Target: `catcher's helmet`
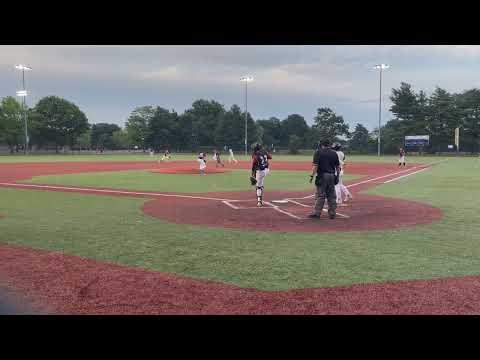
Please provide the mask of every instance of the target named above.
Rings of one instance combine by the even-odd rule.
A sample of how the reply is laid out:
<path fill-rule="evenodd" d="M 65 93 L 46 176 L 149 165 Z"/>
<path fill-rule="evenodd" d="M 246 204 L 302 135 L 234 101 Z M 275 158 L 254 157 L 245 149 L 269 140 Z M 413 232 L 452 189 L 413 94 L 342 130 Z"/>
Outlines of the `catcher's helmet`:
<path fill-rule="evenodd" d="M 341 144 L 337 143 L 335 143 L 332 145 L 332 149 L 336 151 L 339 151 L 341 148 L 342 147 Z"/>
<path fill-rule="evenodd" d="M 331 145 L 331 141 L 329 140 L 322 140 L 321 142 L 320 140 L 320 145 L 326 147 L 330 147 Z"/>
<path fill-rule="evenodd" d="M 260 151 L 262 149 L 262 145 L 258 143 L 256 143 L 253 149 L 254 152 Z"/>

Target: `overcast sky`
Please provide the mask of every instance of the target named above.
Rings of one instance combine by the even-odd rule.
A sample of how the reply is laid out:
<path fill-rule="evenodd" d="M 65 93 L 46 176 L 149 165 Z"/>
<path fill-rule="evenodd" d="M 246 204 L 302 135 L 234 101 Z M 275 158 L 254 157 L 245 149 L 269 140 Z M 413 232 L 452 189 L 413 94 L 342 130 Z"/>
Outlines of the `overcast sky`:
<path fill-rule="evenodd" d="M 91 123 L 108 122 L 123 126 L 131 111 L 137 106 L 156 105 L 182 112 L 198 98 L 213 99 L 225 105 L 227 109 L 234 103 L 244 107 L 244 89 L 238 78 L 248 73 L 255 77 L 254 82 L 249 84 L 248 111 L 257 119 L 275 116 L 282 119 L 291 114 L 300 114 L 311 124 L 318 107 L 329 107 L 342 116 L 353 127 L 358 121 L 371 130 L 378 122 L 378 72 L 371 68 L 379 62 L 392 65 L 383 76 L 384 121 L 390 118 L 388 98 L 392 87 L 398 87 L 401 81 L 409 82 L 417 91 L 422 89 L 429 93 L 437 86 L 456 91 L 480 86 L 480 46 L 238 46 L 36 46 L 0 46 L 0 97 L 12 95 L 21 87 L 21 75 L 12 65 L 19 63 L 30 65 L 34 70 L 27 73 L 28 105 L 33 106 L 42 96 L 57 95 L 77 104 L 86 114 Z"/>

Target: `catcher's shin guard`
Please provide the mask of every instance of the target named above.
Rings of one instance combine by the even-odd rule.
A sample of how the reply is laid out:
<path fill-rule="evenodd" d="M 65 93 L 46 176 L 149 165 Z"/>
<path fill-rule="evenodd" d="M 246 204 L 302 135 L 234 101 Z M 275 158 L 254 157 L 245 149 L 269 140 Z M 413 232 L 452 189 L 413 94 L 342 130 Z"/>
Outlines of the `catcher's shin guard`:
<path fill-rule="evenodd" d="M 258 187 L 257 185 L 256 189 L 257 201 L 257 205 L 262 204 L 263 204 L 263 189 L 264 187 L 262 186 Z"/>

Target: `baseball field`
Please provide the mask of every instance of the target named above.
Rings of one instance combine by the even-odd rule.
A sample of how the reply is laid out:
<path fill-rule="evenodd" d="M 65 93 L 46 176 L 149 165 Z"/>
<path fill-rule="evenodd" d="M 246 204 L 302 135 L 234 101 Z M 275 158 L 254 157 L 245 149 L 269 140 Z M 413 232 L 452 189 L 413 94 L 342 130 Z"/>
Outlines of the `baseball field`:
<path fill-rule="evenodd" d="M 25 303 L 36 313 L 83 314 L 480 314 L 480 233 L 477 219 L 480 206 L 480 159 L 474 158 L 408 157 L 407 168 L 398 168 L 396 157 L 348 156 L 345 181 L 354 198 L 338 210 L 337 218 L 307 219 L 313 204 L 313 187 L 308 181 L 311 164 L 311 156 L 273 156 L 270 173 L 265 180 L 265 207 L 257 208 L 254 188 L 249 183 L 250 163 L 246 157 L 237 157 L 241 162 L 216 169 L 213 161 L 208 161 L 207 176 L 199 176 L 194 154 L 176 155 L 169 162 L 158 162 L 159 156 L 139 155 L 112 155 L 0 156 L 0 287 Z"/>

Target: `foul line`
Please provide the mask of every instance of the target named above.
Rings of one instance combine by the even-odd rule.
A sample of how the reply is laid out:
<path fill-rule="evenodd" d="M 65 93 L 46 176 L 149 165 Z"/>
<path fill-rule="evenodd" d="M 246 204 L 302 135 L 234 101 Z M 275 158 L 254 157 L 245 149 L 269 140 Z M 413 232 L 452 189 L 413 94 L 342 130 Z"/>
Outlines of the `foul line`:
<path fill-rule="evenodd" d="M 400 176 L 396 178 L 385 181 L 384 184 L 396 181 L 397 180 L 416 174 L 429 169 L 432 167 L 430 166 L 427 167 L 422 169 L 402 176 Z M 447 159 L 446 159 L 430 164 L 432 165 L 447 161 L 449 160 Z"/>
<path fill-rule="evenodd" d="M 209 197 L 193 196 L 176 194 L 168 194 L 148 192 L 138 192 L 130 191 L 114 190 L 100 189 L 90 188 L 68 187 L 59 186 L 43 185 L 30 184 L 14 183 L 0 183 L 0 186 L 17 187 L 33 188 L 42 189 L 65 190 L 70 190 L 82 192 L 93 193 L 107 193 L 111 194 L 132 195 L 142 195 L 156 197 L 172 197 L 194 199 L 206 200 L 221 201 L 229 201 L 230 199 L 217 198 Z"/>
<path fill-rule="evenodd" d="M 378 180 L 390 177 L 396 175 L 411 171 L 419 168 L 423 168 L 419 171 L 414 172 L 411 174 L 407 174 L 406 176 L 415 174 L 416 173 L 425 170 L 430 169 L 431 166 L 445 161 L 448 161 L 448 159 L 445 159 L 438 161 L 424 165 L 419 165 L 412 168 L 407 169 L 374 178 L 369 179 L 345 186 L 348 188 L 360 185 L 377 180 Z M 292 198 L 286 198 L 283 200 L 302 200 L 314 197 L 315 195 L 316 194 L 313 194 L 302 197 Z"/>
<path fill-rule="evenodd" d="M 393 179 L 385 181 L 384 184 L 390 183 L 391 182 L 396 181 L 403 178 L 416 174 L 429 169 L 430 168 L 426 168 L 419 170 L 412 173 L 407 174 L 402 176 L 397 177 Z"/>
<path fill-rule="evenodd" d="M 417 166 L 412 168 L 397 172 L 374 178 L 365 180 L 358 183 L 353 184 L 345 186 L 348 188 L 356 186 L 373 181 L 385 178 L 407 172 L 411 171 L 415 169 L 424 167 L 424 169 L 425 169 L 429 168 L 422 165 L 421 166 Z"/>
<path fill-rule="evenodd" d="M 356 186 L 373 181 L 389 177 L 395 175 L 407 172 L 415 169 L 420 167 L 422 166 L 419 166 L 415 167 L 397 172 L 392 173 L 378 177 L 365 180 L 357 183 L 352 184 L 345 186 L 348 188 Z M 316 195 L 312 194 L 307 196 L 298 198 L 287 198 L 284 200 L 301 200 L 313 197 Z"/>
<path fill-rule="evenodd" d="M 345 215 L 338 212 L 336 212 L 336 215 L 340 216 L 344 218 L 350 218 L 350 216 Z M 328 209 L 323 209 L 324 212 L 328 212 Z"/>
<path fill-rule="evenodd" d="M 263 202 L 266 204 L 270 205 L 273 209 L 290 217 L 300 220 L 304 219 L 302 218 L 297 216 L 289 212 L 285 211 L 281 209 L 277 206 L 269 202 Z"/>
<path fill-rule="evenodd" d="M 232 202 L 248 201 L 250 200 L 238 200 L 208 197 L 174 194 L 170 194 L 147 192 L 142 192 L 115 190 L 88 188 L 72 187 L 48 185 L 13 183 L 0 183 L 0 186 L 8 187 L 21 188 L 47 189 L 56 190 L 68 190 L 89 193 L 100 193 L 126 195 L 136 195 L 152 197 L 169 197 L 193 199 L 219 201 L 233 209 L 238 210 L 243 209 L 232 204 Z M 384 182 L 387 183 L 424 171 L 430 168 L 430 166 L 448 160 L 446 159 L 425 165 L 420 165 L 409 169 L 366 180 L 346 186 L 348 188 L 395 175 L 411 171 L 418 168 L 423 167 L 422 169 Z M 304 219 L 282 209 L 270 202 L 264 202 L 271 207 L 267 207 L 293 218 L 300 220 Z M 307 196 L 298 198 L 287 198 L 283 200 L 305 207 L 310 207 L 293 200 L 304 200 L 315 196 L 315 193 Z M 340 217 L 349 218 L 349 216 L 343 214 L 337 213 Z"/>
<path fill-rule="evenodd" d="M 222 201 L 222 203 L 223 203 L 231 208 L 235 210 L 239 210 L 240 208 L 232 204 L 228 201 Z"/>
<path fill-rule="evenodd" d="M 300 206 L 305 207 L 311 208 L 311 206 L 307 205 L 301 203 L 290 199 L 286 199 L 286 201 L 287 201 Z"/>

